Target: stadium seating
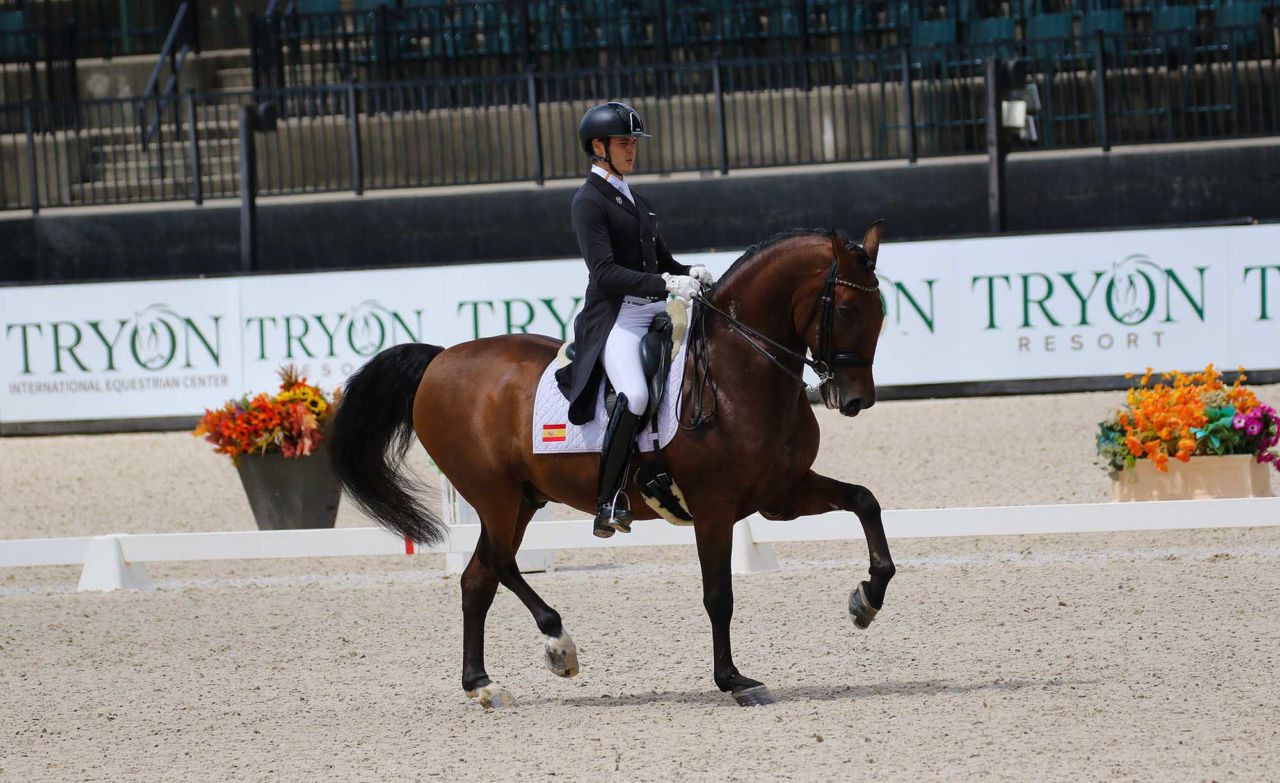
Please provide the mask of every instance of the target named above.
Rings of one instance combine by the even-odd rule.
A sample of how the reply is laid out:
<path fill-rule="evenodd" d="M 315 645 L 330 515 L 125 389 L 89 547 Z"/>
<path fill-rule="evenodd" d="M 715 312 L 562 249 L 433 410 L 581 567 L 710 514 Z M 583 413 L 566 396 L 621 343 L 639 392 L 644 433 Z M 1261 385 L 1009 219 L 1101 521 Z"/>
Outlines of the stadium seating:
<path fill-rule="evenodd" d="M 342 0 L 295 0 L 290 5 L 291 8 L 299 13 L 311 14 L 330 13 L 334 13 L 342 11 Z"/>
<path fill-rule="evenodd" d="M 1238 0 L 1215 6 L 1213 10 L 1213 19 L 1215 26 L 1223 27 L 1250 26 L 1262 23 L 1271 4 L 1254 0 Z"/>
<path fill-rule="evenodd" d="M 913 47 L 928 47 L 943 44 L 954 44 L 957 40 L 957 23 L 953 20 L 933 20 L 931 21 L 918 21 L 912 25 L 910 40 Z"/>
<path fill-rule="evenodd" d="M 1099 31 L 1105 34 L 1118 34 L 1126 31 L 1126 15 L 1124 10 L 1118 9 L 1093 9 L 1082 14 L 1080 22 L 1080 35 L 1089 36 Z"/>
<path fill-rule="evenodd" d="M 1207 26 L 1251 26 L 1265 22 L 1277 0 L 949 0 L 509 0 L 292 0 L 288 9 L 299 14 L 369 12 L 384 4 L 403 11 L 404 26 L 413 27 L 429 44 L 422 54 L 439 57 L 512 55 L 523 50 L 521 20 L 528 19 L 528 49 L 551 58 L 545 64 L 594 63 L 580 54 L 612 52 L 656 52 L 662 46 L 664 55 L 683 62 L 718 54 L 723 58 L 764 56 L 813 50 L 859 52 L 902 46 L 1005 45 L 1014 42 L 1065 41 L 1073 37 L 1146 31 L 1167 35 Z"/>
<path fill-rule="evenodd" d="M 1055 39 L 1063 39 L 1071 37 L 1074 33 L 1074 26 L 1075 14 L 1066 12 L 1033 15 L 1026 19 L 1026 38 L 1030 40 Z"/>
<path fill-rule="evenodd" d="M 27 37 L 24 33 L 25 27 L 24 13 L 20 10 L 0 11 L 0 61 L 14 61 L 26 58 L 28 48 Z"/>
<path fill-rule="evenodd" d="M 1014 40 L 1016 38 L 1017 20 L 1013 17 L 1003 16 L 977 19 L 969 22 L 966 28 L 965 41 L 971 44 L 991 44 L 999 42 Z"/>

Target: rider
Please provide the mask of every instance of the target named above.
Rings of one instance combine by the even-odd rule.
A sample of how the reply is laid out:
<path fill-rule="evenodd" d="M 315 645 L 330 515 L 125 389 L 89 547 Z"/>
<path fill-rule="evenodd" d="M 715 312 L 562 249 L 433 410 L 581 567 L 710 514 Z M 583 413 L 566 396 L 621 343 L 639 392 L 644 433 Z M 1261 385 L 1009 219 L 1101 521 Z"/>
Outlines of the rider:
<path fill-rule="evenodd" d="M 578 128 L 582 148 L 593 164 L 585 184 L 580 187 L 572 201 L 572 223 L 589 272 L 583 308 L 575 321 L 575 356 L 571 363 L 556 373 L 559 388 L 570 402 L 569 421 L 580 426 L 593 418 L 602 369 L 618 394 L 605 431 L 598 483 L 594 534 L 605 539 L 616 531 L 629 532 L 632 517 L 623 493 L 638 420 L 648 405 L 648 396 L 638 347 L 654 316 L 664 311 L 667 293 L 689 300 L 713 279 L 702 265 L 690 267 L 676 262 L 659 234 L 657 215 L 645 199 L 632 191 L 625 177 L 633 171 L 639 138 L 650 138 L 638 113 L 626 103 L 610 102 L 595 106 L 584 115 Z"/>

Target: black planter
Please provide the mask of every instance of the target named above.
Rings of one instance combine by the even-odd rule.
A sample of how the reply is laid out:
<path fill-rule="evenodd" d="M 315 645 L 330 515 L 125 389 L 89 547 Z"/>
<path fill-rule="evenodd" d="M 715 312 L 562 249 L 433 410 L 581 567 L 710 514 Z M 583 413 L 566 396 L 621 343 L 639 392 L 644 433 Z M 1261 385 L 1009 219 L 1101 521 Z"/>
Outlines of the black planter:
<path fill-rule="evenodd" d="M 237 468 L 259 530 L 274 530 L 334 527 L 341 494 L 341 488 L 327 455 L 322 448 L 309 456 L 298 458 L 286 458 L 280 453 L 240 456 Z"/>

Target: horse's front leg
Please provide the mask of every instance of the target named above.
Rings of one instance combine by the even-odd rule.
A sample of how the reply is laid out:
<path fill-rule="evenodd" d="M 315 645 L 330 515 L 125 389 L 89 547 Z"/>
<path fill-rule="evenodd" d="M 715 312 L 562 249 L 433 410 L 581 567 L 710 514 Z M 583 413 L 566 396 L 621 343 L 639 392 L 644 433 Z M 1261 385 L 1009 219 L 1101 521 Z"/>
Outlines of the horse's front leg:
<path fill-rule="evenodd" d="M 882 607 L 887 585 L 896 573 L 883 527 L 879 503 L 869 489 L 822 476 L 810 470 L 787 498 L 760 513 L 768 519 L 781 520 L 824 513 L 833 510 L 846 510 L 854 512 L 863 526 L 870 557 L 869 580 L 861 582 L 851 593 L 849 599 L 849 612 L 856 626 L 865 630 Z"/>
<path fill-rule="evenodd" d="M 720 690 L 731 693 L 740 706 L 756 706 L 770 704 L 774 701 L 764 684 L 740 674 L 732 659 L 730 628 L 733 611 L 733 596 L 731 567 L 733 515 L 696 516 L 695 533 L 703 581 L 704 605 L 712 625 L 713 641 L 713 674 L 715 683 Z"/>

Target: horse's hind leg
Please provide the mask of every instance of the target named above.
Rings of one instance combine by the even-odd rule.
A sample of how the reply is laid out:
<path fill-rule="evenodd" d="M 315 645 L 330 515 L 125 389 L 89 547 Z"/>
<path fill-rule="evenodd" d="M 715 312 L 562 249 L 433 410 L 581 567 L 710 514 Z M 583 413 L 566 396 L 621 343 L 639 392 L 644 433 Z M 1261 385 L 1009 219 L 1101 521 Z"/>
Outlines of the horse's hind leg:
<path fill-rule="evenodd" d="M 879 503 L 869 489 L 816 474 L 809 471 L 791 495 L 780 504 L 761 511 L 762 515 L 770 519 L 793 519 L 799 516 L 820 514 L 836 509 L 852 511 L 860 520 L 867 541 L 870 559 L 869 580 L 861 582 L 850 594 L 848 607 L 852 620 L 858 628 L 866 629 L 882 607 L 887 585 L 896 573 L 883 527 Z"/>
<path fill-rule="evenodd" d="M 489 564 L 489 543 L 483 534 L 479 540 L 475 551 L 461 578 L 462 602 L 464 618 L 464 644 L 462 686 L 467 695 L 478 699 L 485 708 L 510 706 L 514 702 L 509 693 L 490 679 L 484 666 L 484 629 L 486 616 L 495 596 L 498 583 L 497 575 Z"/>
<path fill-rule="evenodd" d="M 469 696 L 477 697 L 485 707 L 500 707 L 515 703 L 511 694 L 491 681 L 484 667 L 484 622 L 499 582 L 510 590 L 529 608 L 544 638 L 544 651 L 547 668 L 560 677 L 576 676 L 579 667 L 576 646 L 564 628 L 559 615 L 525 581 L 515 562 L 515 554 L 526 527 L 536 509 L 522 501 L 501 502 L 497 499 L 490 499 L 478 510 L 483 524 L 483 531 L 471 560 L 462 577 L 464 621 L 464 652 L 463 687 Z"/>

